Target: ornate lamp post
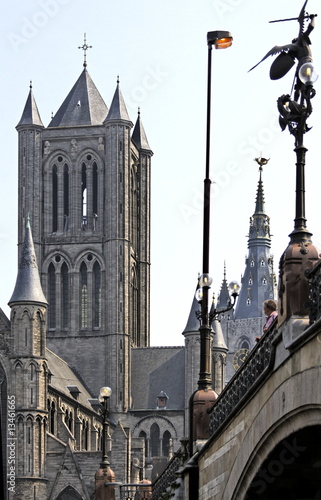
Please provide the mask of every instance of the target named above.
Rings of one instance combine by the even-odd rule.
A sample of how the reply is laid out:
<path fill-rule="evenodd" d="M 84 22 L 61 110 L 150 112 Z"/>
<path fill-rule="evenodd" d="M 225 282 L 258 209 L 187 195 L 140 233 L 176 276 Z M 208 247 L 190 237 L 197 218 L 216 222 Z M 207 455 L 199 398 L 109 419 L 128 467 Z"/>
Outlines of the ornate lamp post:
<path fill-rule="evenodd" d="M 209 313 L 209 290 L 213 279 L 209 276 L 209 253 L 210 231 L 210 197 L 211 181 L 209 176 L 210 164 L 210 142 L 211 120 L 211 82 L 212 50 L 213 44 L 216 49 L 221 49 L 231 47 L 233 39 L 231 33 L 227 31 L 213 31 L 207 33 L 208 57 L 207 94 L 207 114 L 206 137 L 206 157 L 204 187 L 203 237 L 203 261 L 202 274 L 199 279 L 199 288 L 197 298 L 201 305 L 201 310 L 198 316 L 200 323 L 200 371 L 198 383 L 198 390 L 191 396 L 190 403 L 190 453 L 193 454 L 193 445 L 196 441 L 208 438 L 209 434 L 209 420 L 207 410 L 214 402 L 217 397 L 217 395 L 212 388 L 211 367 L 211 325 L 214 315 L 224 311 L 217 311 Z"/>
<path fill-rule="evenodd" d="M 298 17 L 279 20 L 270 22 L 280 22 L 294 20 L 299 22 L 299 35 L 289 44 L 282 46 L 276 46 L 267 53 L 260 62 L 264 60 L 270 55 L 279 54 L 273 63 L 270 70 L 270 78 L 274 80 L 283 77 L 291 68 L 297 62 L 293 88 L 294 92 L 293 98 L 288 94 L 281 96 L 277 102 L 278 110 L 280 114 L 279 121 L 282 131 L 287 128 L 295 139 L 296 167 L 296 191 L 294 228 L 290 235 L 290 241 L 288 246 L 281 258 L 280 263 L 279 298 L 279 315 L 278 320 L 280 324 L 292 317 L 301 319 L 308 314 L 308 283 L 306 272 L 313 267 L 318 258 L 318 252 L 312 243 L 311 238 L 312 234 L 307 229 L 305 213 L 305 158 L 307 150 L 303 143 L 304 134 L 310 130 L 307 124 L 307 120 L 312 112 L 311 100 L 316 94 L 312 84 L 316 81 L 317 75 L 313 63 L 311 48 L 310 34 L 314 28 L 315 14 L 310 15 L 305 12 L 306 0 Z M 308 26 L 304 32 L 304 20 L 311 20 Z"/>
<path fill-rule="evenodd" d="M 95 476 L 95 500 L 115 500 L 115 486 L 111 483 L 115 482 L 115 473 L 110 469 L 110 465 L 107 452 L 108 434 L 109 420 L 108 422 L 109 412 L 108 401 L 112 393 L 111 387 L 104 387 L 100 389 L 99 400 L 102 405 L 102 412 L 101 410 L 103 427 L 102 436 L 102 460 L 100 464 L 100 467 Z"/>

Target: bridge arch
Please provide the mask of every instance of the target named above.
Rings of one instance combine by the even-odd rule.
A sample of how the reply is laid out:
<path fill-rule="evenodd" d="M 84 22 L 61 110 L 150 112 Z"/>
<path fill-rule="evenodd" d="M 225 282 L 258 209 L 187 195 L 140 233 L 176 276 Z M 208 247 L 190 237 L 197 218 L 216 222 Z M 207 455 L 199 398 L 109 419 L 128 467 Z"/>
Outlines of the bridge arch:
<path fill-rule="evenodd" d="M 321 471 L 321 405 L 307 405 L 297 409 L 281 418 L 277 423 L 264 434 L 253 450 L 244 468 L 232 497 L 232 500 L 267 500 L 273 498 L 304 500 L 314 499 L 321 491 L 320 475 Z M 292 495 L 295 490 L 296 497 Z"/>

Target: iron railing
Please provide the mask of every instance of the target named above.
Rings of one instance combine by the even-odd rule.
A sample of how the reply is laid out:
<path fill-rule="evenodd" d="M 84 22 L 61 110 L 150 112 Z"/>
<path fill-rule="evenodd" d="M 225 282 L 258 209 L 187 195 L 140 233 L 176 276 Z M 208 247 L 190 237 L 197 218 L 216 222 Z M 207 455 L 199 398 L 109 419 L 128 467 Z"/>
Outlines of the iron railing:
<path fill-rule="evenodd" d="M 321 317 L 321 262 L 320 260 L 312 270 L 307 272 L 307 276 L 309 281 L 309 321 L 311 325 Z"/>
<path fill-rule="evenodd" d="M 180 451 L 175 453 L 173 457 L 168 464 L 166 468 L 156 481 L 153 484 L 153 489 L 152 493 L 151 500 L 157 500 L 162 499 L 166 500 L 171 498 L 171 494 L 173 490 L 179 487 L 177 472 L 182 465 L 184 460 L 185 454 Z"/>
<path fill-rule="evenodd" d="M 275 348 L 272 344 L 276 334 L 277 321 L 275 321 L 267 332 L 263 335 L 244 362 L 226 386 L 214 404 L 210 412 L 210 436 L 231 416 L 234 411 L 238 409 L 242 402 L 243 398 L 248 395 L 260 384 L 272 367 L 274 359 Z"/>

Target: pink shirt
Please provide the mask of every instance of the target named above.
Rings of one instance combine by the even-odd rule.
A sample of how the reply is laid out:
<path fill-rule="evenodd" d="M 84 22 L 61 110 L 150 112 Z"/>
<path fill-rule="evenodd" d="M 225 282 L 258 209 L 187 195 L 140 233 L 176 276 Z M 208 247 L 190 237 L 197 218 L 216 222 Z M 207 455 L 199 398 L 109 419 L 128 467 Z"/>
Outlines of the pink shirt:
<path fill-rule="evenodd" d="M 277 311 L 274 311 L 267 317 L 266 322 L 263 328 L 263 332 L 266 332 L 271 326 L 278 314 Z"/>

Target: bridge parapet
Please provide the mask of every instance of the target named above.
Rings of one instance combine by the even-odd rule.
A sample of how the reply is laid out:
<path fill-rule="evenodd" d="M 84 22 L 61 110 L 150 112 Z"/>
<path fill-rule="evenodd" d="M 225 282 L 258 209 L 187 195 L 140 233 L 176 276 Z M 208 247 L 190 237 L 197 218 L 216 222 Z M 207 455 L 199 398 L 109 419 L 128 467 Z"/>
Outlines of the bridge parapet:
<path fill-rule="evenodd" d="M 276 320 L 269 330 L 265 333 L 238 370 L 221 393 L 210 411 L 210 436 L 225 422 L 234 415 L 235 412 L 248 400 L 248 396 L 262 383 L 273 368 L 275 356 L 275 343 L 273 342 L 277 333 L 277 323 Z"/>

